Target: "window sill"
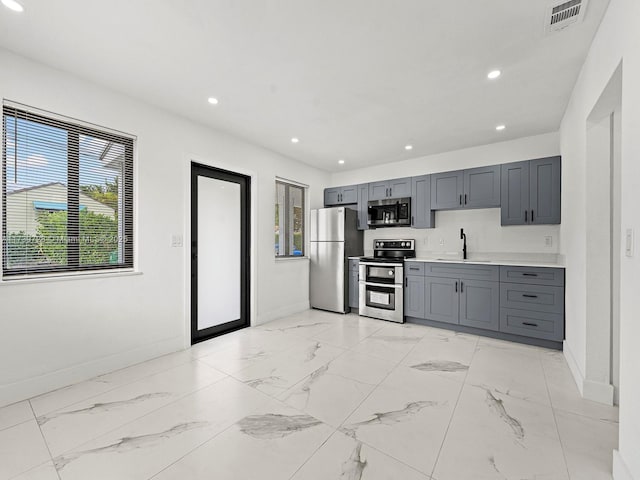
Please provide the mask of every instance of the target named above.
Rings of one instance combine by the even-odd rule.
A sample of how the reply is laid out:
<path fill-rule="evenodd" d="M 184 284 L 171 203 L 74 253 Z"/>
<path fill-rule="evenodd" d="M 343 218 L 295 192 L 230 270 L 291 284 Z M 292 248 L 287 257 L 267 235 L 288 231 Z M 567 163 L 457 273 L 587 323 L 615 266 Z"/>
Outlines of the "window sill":
<path fill-rule="evenodd" d="M 94 271 L 52 274 L 45 274 L 37 276 L 18 276 L 0 279 L 0 287 L 12 285 L 21 285 L 45 283 L 64 281 L 84 280 L 143 275 L 143 272 L 131 270 L 121 270 L 116 272 L 112 271 Z"/>
<path fill-rule="evenodd" d="M 293 261 L 305 259 L 305 260 L 309 260 L 309 256 L 288 256 L 286 257 L 275 257 L 276 262 L 280 262 Z"/>

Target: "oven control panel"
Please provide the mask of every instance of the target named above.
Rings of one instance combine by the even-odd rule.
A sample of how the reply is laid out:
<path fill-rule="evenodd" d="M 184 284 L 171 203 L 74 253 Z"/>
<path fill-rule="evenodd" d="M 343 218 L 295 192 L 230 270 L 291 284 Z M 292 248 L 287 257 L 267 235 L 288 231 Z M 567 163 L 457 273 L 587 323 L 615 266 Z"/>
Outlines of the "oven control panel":
<path fill-rule="evenodd" d="M 374 240 L 374 250 L 415 250 L 415 240 L 413 239 L 387 240 L 383 239 Z"/>

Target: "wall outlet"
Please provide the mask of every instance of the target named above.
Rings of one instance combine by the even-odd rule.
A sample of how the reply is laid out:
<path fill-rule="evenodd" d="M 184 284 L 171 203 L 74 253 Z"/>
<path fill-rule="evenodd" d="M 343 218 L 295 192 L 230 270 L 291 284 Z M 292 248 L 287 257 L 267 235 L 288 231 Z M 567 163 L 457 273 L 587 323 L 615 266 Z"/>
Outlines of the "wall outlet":
<path fill-rule="evenodd" d="M 551 247 L 553 244 L 553 237 L 551 236 L 545 236 L 544 239 L 544 243 L 545 247 Z"/>
<path fill-rule="evenodd" d="M 625 255 L 628 257 L 633 257 L 634 255 L 634 233 L 633 229 L 626 229 L 625 242 Z"/>
<path fill-rule="evenodd" d="M 183 245 L 183 236 L 180 234 L 172 234 L 171 237 L 171 247 L 182 247 Z"/>
<path fill-rule="evenodd" d="M 440 246 L 444 246 L 445 244 L 444 238 L 440 238 L 439 240 L 439 244 Z"/>
<path fill-rule="evenodd" d="M 423 240 L 423 245 L 427 246 L 428 244 L 428 238 L 426 235 Z"/>

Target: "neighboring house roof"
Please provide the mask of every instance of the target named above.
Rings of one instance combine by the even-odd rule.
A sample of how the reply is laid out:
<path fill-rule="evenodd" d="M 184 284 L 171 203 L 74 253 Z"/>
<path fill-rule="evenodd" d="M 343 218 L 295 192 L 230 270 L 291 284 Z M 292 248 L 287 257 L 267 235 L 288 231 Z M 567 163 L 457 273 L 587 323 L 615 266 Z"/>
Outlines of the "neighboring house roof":
<path fill-rule="evenodd" d="M 23 188 L 9 192 L 7 192 L 7 196 L 31 190 L 38 189 L 50 186 L 56 185 L 60 185 L 66 188 L 66 187 L 67 186 L 60 182 L 52 182 L 48 183 L 34 186 L 28 187 Z"/>

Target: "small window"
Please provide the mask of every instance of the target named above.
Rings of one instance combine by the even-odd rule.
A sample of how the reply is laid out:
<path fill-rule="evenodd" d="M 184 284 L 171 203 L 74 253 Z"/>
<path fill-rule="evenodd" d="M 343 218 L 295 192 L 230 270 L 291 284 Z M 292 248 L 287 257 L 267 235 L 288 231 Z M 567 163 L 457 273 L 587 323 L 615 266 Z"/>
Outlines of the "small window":
<path fill-rule="evenodd" d="M 306 188 L 302 186 L 289 183 L 277 179 L 276 184 L 275 209 L 275 253 L 276 257 L 296 257 L 305 255 L 305 198 Z"/>
<path fill-rule="evenodd" d="M 129 137 L 63 117 L 22 106 L 5 103 L 3 107 L 2 194 L 2 253 L 3 277 L 49 273 L 126 268 L 133 268 L 133 156 L 134 140 Z"/>

